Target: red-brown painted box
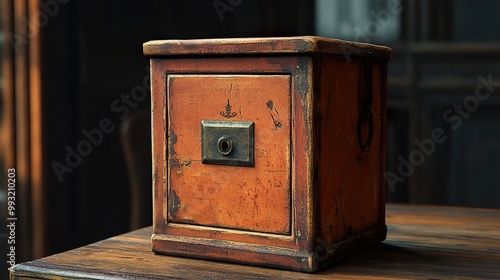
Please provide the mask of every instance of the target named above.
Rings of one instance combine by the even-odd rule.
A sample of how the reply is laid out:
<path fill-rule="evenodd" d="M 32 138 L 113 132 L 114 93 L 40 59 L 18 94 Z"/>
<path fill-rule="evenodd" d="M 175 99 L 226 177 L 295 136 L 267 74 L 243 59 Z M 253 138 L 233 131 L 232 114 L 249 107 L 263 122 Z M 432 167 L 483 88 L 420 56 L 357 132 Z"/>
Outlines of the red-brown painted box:
<path fill-rule="evenodd" d="M 158 253 L 312 272 L 384 240 L 386 235 L 385 210 L 386 92 L 387 64 L 392 52 L 386 47 L 315 37 L 281 38 L 216 39 L 151 41 L 144 44 L 144 53 L 151 58 L 153 172 L 154 213 L 152 243 L 153 252 Z"/>

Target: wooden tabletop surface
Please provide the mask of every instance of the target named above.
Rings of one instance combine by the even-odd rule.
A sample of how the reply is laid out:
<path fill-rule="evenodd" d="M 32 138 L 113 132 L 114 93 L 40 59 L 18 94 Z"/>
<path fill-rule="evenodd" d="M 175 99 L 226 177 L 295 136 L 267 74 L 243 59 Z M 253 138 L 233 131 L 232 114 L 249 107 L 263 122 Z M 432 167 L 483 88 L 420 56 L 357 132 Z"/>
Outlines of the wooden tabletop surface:
<path fill-rule="evenodd" d="M 479 278 L 500 279 L 500 210 L 495 210 L 426 206 L 389 205 L 387 211 L 388 237 L 386 241 L 364 252 L 337 264 L 329 269 L 312 274 L 175 257 L 156 255 L 151 251 L 150 237 L 152 229 L 148 227 L 63 253 L 17 265 L 11 275 L 11 279 L 208 279 L 392 279 L 462 279 Z"/>

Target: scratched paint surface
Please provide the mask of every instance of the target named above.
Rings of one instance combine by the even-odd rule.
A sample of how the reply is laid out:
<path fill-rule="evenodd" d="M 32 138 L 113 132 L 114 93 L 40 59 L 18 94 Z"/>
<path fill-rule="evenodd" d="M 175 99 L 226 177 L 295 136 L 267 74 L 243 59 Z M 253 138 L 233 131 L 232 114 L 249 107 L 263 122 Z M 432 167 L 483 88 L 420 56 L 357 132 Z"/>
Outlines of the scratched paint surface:
<path fill-rule="evenodd" d="M 168 218 L 169 222 L 230 228 L 289 235 L 291 226 L 290 141 L 290 75 L 231 75 L 209 74 L 203 75 L 177 74 L 168 76 L 168 107 L 169 155 L 168 172 L 169 176 L 168 197 Z M 201 120 L 254 121 L 255 167 L 245 167 L 201 164 Z"/>
<path fill-rule="evenodd" d="M 382 128 L 382 118 L 383 114 L 381 102 L 381 80 L 379 67 L 373 67 L 373 102 L 371 108 L 374 121 L 373 139 L 369 150 L 361 154 L 357 141 L 356 125 L 359 117 L 360 97 L 363 92 L 359 88 L 364 82 L 359 63 L 348 63 L 343 58 L 329 57 L 323 57 L 321 72 L 330 77 L 327 83 L 321 83 L 321 102 L 318 108 L 320 113 L 323 126 L 329 128 L 318 131 L 318 137 L 321 142 L 321 156 L 318 171 L 318 180 L 321 186 L 319 197 L 321 213 L 319 220 L 321 226 L 320 236 L 328 244 L 341 241 L 352 236 L 363 232 L 380 224 L 379 213 L 380 196 L 381 169 Z M 365 134 L 368 129 L 366 124 L 362 127 Z M 334 73 L 341 68 L 342 74 Z M 338 65 L 335 69 L 330 65 Z M 351 94 L 342 94 L 346 92 Z"/>

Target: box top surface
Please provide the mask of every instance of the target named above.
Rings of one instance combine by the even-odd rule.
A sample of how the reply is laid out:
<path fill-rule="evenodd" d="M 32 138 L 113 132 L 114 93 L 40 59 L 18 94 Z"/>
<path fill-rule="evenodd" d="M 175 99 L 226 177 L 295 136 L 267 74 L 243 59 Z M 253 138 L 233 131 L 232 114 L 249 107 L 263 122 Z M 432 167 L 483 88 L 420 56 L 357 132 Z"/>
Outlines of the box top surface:
<path fill-rule="evenodd" d="M 260 38 L 203 39 L 177 40 L 160 40 L 150 41 L 143 44 L 143 51 L 146 56 L 184 56 L 207 55 L 245 55 L 249 54 L 253 55 L 264 54 L 312 54 L 317 53 L 356 56 L 363 56 L 366 49 L 372 49 L 372 57 L 389 60 L 393 51 L 388 47 L 370 44 L 346 41 L 313 36 L 303 36 L 301 37 L 282 37 Z"/>

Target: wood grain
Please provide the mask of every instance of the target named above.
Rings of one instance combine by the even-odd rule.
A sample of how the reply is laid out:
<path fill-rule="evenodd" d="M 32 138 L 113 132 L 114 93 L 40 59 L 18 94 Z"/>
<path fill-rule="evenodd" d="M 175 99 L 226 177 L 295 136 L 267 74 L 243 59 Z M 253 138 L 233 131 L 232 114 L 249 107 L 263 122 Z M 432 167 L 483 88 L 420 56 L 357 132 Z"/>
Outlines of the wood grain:
<path fill-rule="evenodd" d="M 196 74 L 168 75 L 168 119 L 169 139 L 176 139 L 169 143 L 169 180 L 168 193 L 175 202 L 168 201 L 168 222 L 219 227 L 289 235 L 291 227 L 290 142 L 290 87 L 291 79 L 289 75 L 276 75 Z M 201 125 L 201 120 L 234 121 L 253 121 L 255 128 L 254 138 L 255 156 L 255 167 L 228 166 L 224 165 L 203 164 L 201 160 Z M 228 119 L 221 115 L 228 101 L 235 116 Z"/>
<path fill-rule="evenodd" d="M 386 79 L 380 75 L 380 63 L 373 67 L 373 102 L 371 108 L 374 118 L 373 122 L 374 128 L 373 138 L 369 150 L 361 153 L 358 144 L 356 127 L 360 114 L 360 103 L 364 80 L 363 66 L 358 57 L 356 63 L 349 63 L 345 59 L 333 56 L 322 56 L 320 65 L 322 74 L 329 79 L 320 83 L 318 103 L 317 132 L 319 140 L 316 149 L 319 191 L 320 235 L 327 243 L 343 241 L 351 235 L 384 224 L 379 215 L 385 210 L 379 208 L 379 201 L 385 202 L 385 197 L 379 194 L 385 187 L 385 181 L 381 180 L 385 171 L 385 166 L 380 167 L 386 155 L 381 152 L 386 143 L 381 141 L 386 132 L 382 128 L 382 119 L 385 115 L 381 105 L 385 103 L 385 92 L 381 92 L 380 84 Z M 365 138 L 368 130 L 366 125 L 363 130 Z"/>
<path fill-rule="evenodd" d="M 425 206 L 388 205 L 387 209 L 388 237 L 386 241 L 366 251 L 339 263 L 328 269 L 312 274 L 184 258 L 156 255 L 151 250 L 150 238 L 152 231 L 150 227 L 115 237 L 74 250 L 18 265 L 11 274 L 11 279 L 361 279 L 500 279 L 500 211 L 496 210 Z"/>
<path fill-rule="evenodd" d="M 310 140 L 311 116 L 304 111 L 310 105 L 311 93 L 310 83 L 312 78 L 310 57 L 227 57 L 223 59 L 208 57 L 196 59 L 184 58 L 151 60 L 152 74 L 153 166 L 154 227 L 153 246 L 154 251 L 175 254 L 190 254 L 194 256 L 210 256 L 224 259 L 257 261 L 264 258 L 254 255 L 258 252 L 275 256 L 278 248 L 288 256 L 287 262 L 277 255 L 276 264 L 283 264 L 292 260 L 298 262 L 300 266 L 309 264 L 304 260 L 311 256 L 307 250 L 312 247 L 311 235 L 312 217 L 311 190 L 294 186 L 311 186 Z M 193 174 L 208 170 L 219 170 L 214 181 L 234 181 L 236 188 L 247 180 L 253 183 L 241 188 L 246 191 L 259 185 L 259 191 L 268 191 L 276 195 L 261 196 L 261 206 L 254 204 L 255 196 L 248 198 L 246 193 L 230 192 L 215 197 L 222 199 L 226 196 L 235 197 L 243 204 L 252 202 L 249 209 L 237 205 L 237 209 L 230 209 L 234 202 L 229 200 L 225 210 L 230 210 L 244 218 L 247 224 L 219 215 L 218 221 L 199 212 L 196 218 L 199 224 L 175 223 L 173 217 L 168 217 L 169 208 L 166 202 L 172 203 L 173 194 L 168 190 L 171 180 L 178 180 L 178 169 L 173 164 L 169 173 L 167 163 L 172 159 L 184 162 L 191 156 L 191 167 L 182 166 L 182 174 Z M 196 162 L 200 155 L 201 140 L 196 140 L 200 127 L 200 121 L 205 118 L 221 118 L 220 113 L 232 92 L 228 80 L 234 82 L 232 95 L 237 96 L 236 92 L 241 90 L 240 99 L 232 98 L 232 105 L 238 114 L 255 122 L 256 168 L 221 166 L 200 167 Z M 269 210 L 283 220 L 260 224 L 260 231 L 234 230 L 243 227 L 257 229 L 248 218 L 253 212 L 257 213 L 262 206 L 270 208 L 258 218 L 269 218 Z M 209 80 L 195 83 L 179 79 L 185 75 L 198 76 Z M 271 99 L 275 104 L 274 118 L 283 124 L 277 129 L 267 103 Z M 182 200 L 187 201 L 194 195 L 187 190 L 181 192 Z M 225 98 L 199 98 L 213 92 Z M 233 228 L 209 227 L 215 221 Z M 193 115 L 179 107 L 178 103 L 191 108 Z M 180 143 L 179 137 L 190 133 L 194 138 L 184 137 L 185 143 Z M 287 159 L 288 152 L 298 164 L 291 164 Z M 167 98 L 171 93 L 176 101 L 168 103 Z M 281 213 L 274 212 L 272 207 L 281 206 Z M 209 171 L 205 175 L 190 179 L 205 180 Z M 180 93 L 173 93 L 167 86 L 180 90 Z M 171 146 L 174 150 L 167 149 L 165 143 L 176 143 Z M 277 171 L 286 170 L 285 174 L 269 171 L 266 177 L 266 170 Z M 187 119 L 189 123 L 181 119 L 170 120 L 172 116 Z M 189 217 L 188 211 L 180 210 L 182 215 Z M 274 232 L 287 231 L 287 234 L 268 234 Z M 199 244 L 190 249 L 185 248 L 193 243 Z M 238 242 L 238 248 L 228 248 Z M 190 98 L 190 94 L 197 94 L 196 99 Z M 220 205 L 215 211 L 224 210 Z M 190 106 L 191 102 L 197 102 L 196 106 Z M 295 124 L 295 130 L 290 128 L 291 124 Z M 176 77 L 173 82 L 167 77 Z M 168 104 L 176 103 L 171 109 Z M 198 251 L 203 245 L 206 250 Z M 246 249 L 246 253 L 241 251 L 242 247 Z M 221 77 L 229 78 L 224 82 Z M 164 129 L 172 125 L 172 129 Z M 228 177 L 220 180 L 220 176 Z"/>
<path fill-rule="evenodd" d="M 158 253 L 285 268 L 313 272 L 324 266 L 367 248 L 385 239 L 386 229 L 383 218 L 385 197 L 383 193 L 385 166 L 385 96 L 386 65 L 391 53 L 389 48 L 316 37 L 294 37 L 290 38 L 263 38 L 155 41 L 144 44 L 144 53 L 151 57 L 152 72 L 153 126 L 154 221 L 153 250 Z M 256 164 L 251 167 L 211 165 L 201 161 L 202 147 L 200 125 L 203 120 L 228 121 L 223 113 L 226 103 L 231 117 L 237 120 L 254 122 Z M 360 153 L 361 130 L 371 144 L 364 153 Z M 324 242 L 336 245 L 320 248 Z"/>
<path fill-rule="evenodd" d="M 313 53 L 330 54 L 346 56 L 355 55 L 362 55 L 365 49 L 369 48 L 373 50 L 373 57 L 385 60 L 389 60 L 392 54 L 391 49 L 387 47 L 364 43 L 346 41 L 313 36 L 301 36 L 297 37 L 288 37 L 282 38 L 278 37 L 256 38 L 207 39 L 179 40 L 158 40 L 145 43 L 143 47 L 143 51 L 145 55 L 158 57 L 159 56 L 190 55 L 237 54 L 283 54 L 290 53 L 294 54 Z"/>

